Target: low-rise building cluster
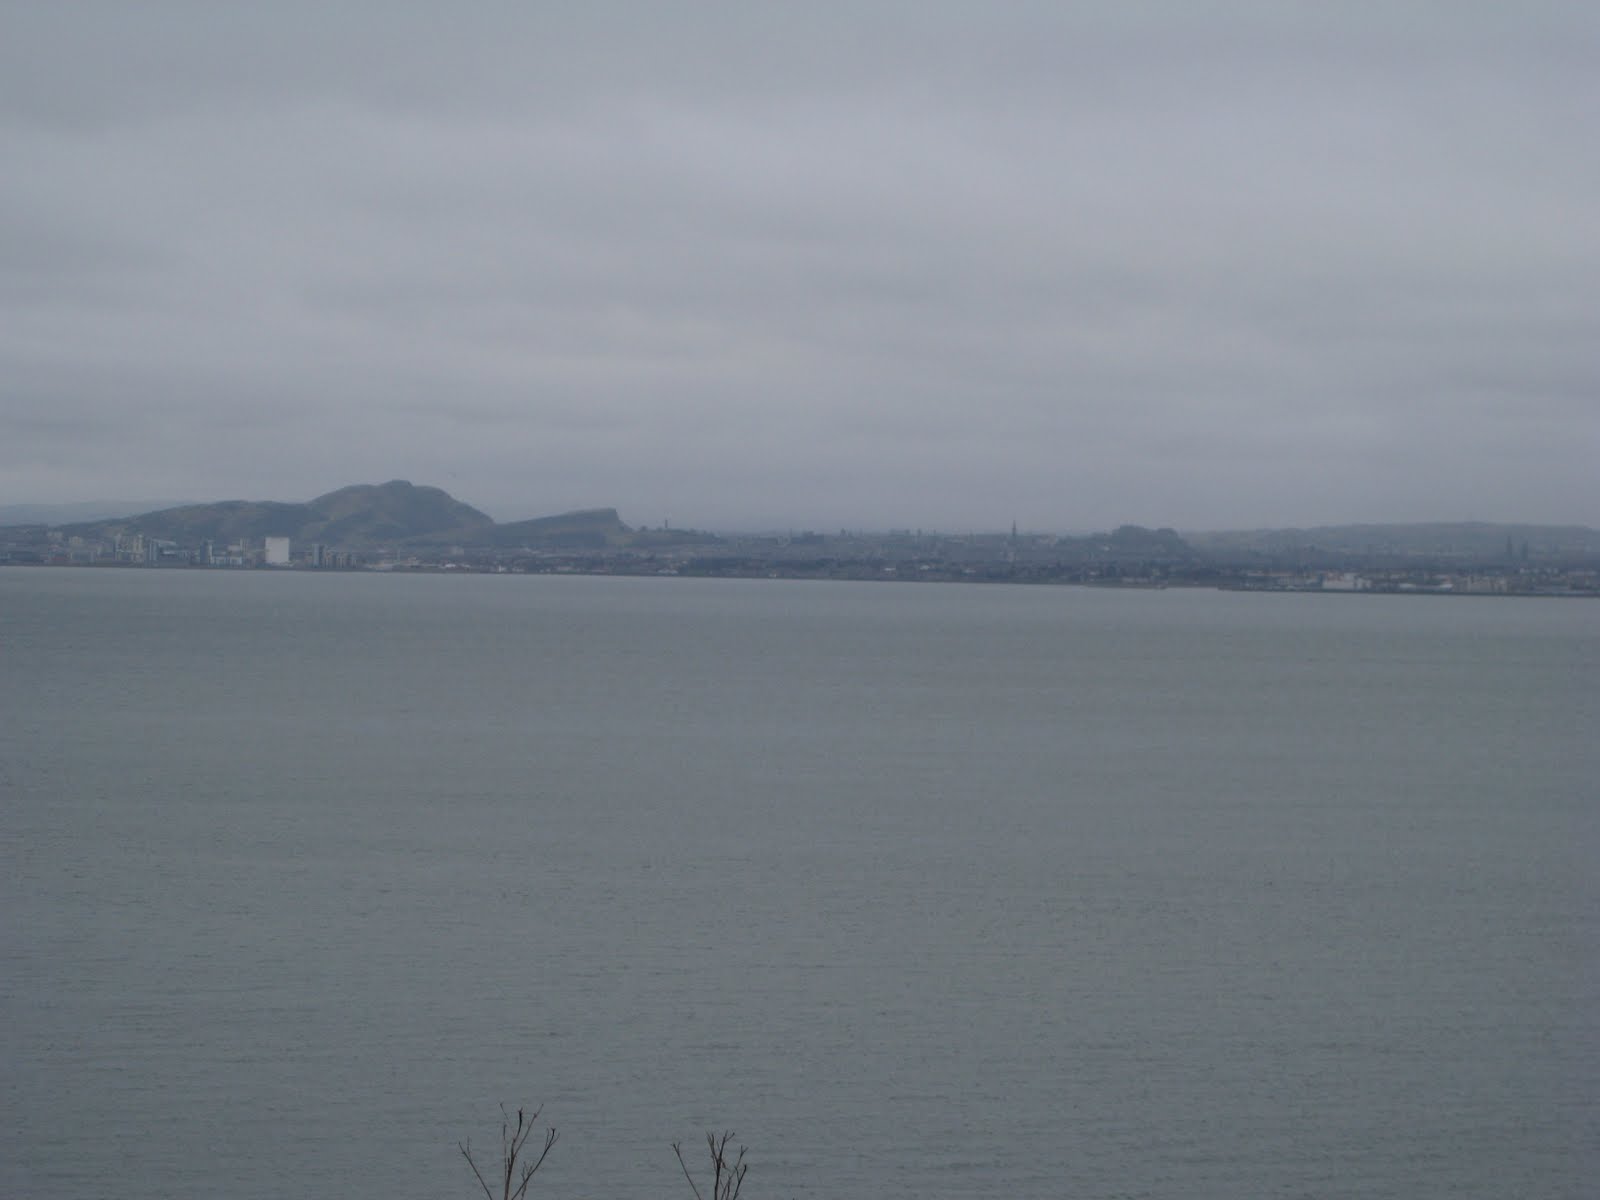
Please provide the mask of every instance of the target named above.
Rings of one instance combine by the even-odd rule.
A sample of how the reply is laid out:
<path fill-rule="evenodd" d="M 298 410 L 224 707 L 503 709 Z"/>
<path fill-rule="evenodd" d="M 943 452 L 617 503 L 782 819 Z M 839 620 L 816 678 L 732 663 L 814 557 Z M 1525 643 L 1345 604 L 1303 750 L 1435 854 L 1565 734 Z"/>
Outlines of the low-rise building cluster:
<path fill-rule="evenodd" d="M 191 545 L 134 532 L 122 533 L 103 539 L 50 530 L 0 546 L 0 562 L 58 565 L 116 565 L 158 567 L 205 567 L 226 568 L 285 567 L 347 569 L 365 566 L 365 557 L 359 552 L 334 549 L 319 543 L 296 548 L 289 537 L 271 537 L 223 542 L 206 538 Z"/>

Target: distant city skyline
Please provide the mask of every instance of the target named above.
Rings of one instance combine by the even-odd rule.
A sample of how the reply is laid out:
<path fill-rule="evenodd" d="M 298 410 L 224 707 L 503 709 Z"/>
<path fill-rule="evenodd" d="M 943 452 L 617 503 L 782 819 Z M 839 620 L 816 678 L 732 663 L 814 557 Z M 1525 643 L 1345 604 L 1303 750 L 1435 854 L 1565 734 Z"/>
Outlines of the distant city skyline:
<path fill-rule="evenodd" d="M 1102 529 L 1124 523 L 1198 530 L 1468 520 L 1600 526 L 1600 9 L 1556 0 L 1518 5 L 1408 0 L 1378 7 L 1079 3 L 1059 6 L 870 0 L 845 7 L 610 4 L 455 10 L 360 1 L 249 6 L 0 3 L 0 151 L 9 167 L 0 212 L 0 506 L 147 497 L 304 500 L 345 484 L 403 478 L 440 487 L 502 521 L 612 506 L 631 524 L 726 529 Z"/>
<path fill-rule="evenodd" d="M 629 519 L 629 514 L 617 509 L 618 518 L 634 529 L 694 530 L 713 534 L 862 533 L 873 535 L 912 533 L 945 536 L 983 535 L 1082 536 L 1127 527 L 1154 529 L 1166 528 L 1193 534 L 1305 529 L 1398 528 L 1454 525 L 1588 529 L 1600 528 L 1581 521 L 1519 522 L 1480 520 L 1317 522 L 1302 524 L 1261 524 L 1211 527 L 1167 522 L 1148 523 L 1120 521 L 1080 526 L 1027 525 L 1014 520 L 1008 525 L 982 525 L 969 522 L 943 526 L 930 523 L 884 524 L 850 520 L 831 525 L 814 522 L 779 521 L 765 526 L 752 523 L 723 525 Z M 234 501 L 298 504 L 317 498 L 309 496 L 229 496 L 210 499 L 75 501 L 45 504 L 0 504 L 0 526 L 30 524 L 55 526 L 85 523 Z M 613 505 L 534 512 L 500 513 L 443 490 L 501 524 L 604 509 L 615 510 Z"/>

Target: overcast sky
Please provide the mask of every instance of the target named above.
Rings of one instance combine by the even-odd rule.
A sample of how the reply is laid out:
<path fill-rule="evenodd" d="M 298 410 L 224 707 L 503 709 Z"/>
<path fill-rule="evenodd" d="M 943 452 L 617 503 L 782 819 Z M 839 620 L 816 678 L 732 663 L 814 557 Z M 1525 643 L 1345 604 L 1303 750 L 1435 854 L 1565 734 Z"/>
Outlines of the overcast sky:
<path fill-rule="evenodd" d="M 0 2 L 0 503 L 188 497 L 302 500 L 351 482 L 431 482 L 504 520 L 610 504 L 636 525 L 1071 530 L 1131 522 L 1189 528 L 1448 519 L 1600 523 L 1600 4 L 1574 3 L 1132 3 L 560 3 Z"/>

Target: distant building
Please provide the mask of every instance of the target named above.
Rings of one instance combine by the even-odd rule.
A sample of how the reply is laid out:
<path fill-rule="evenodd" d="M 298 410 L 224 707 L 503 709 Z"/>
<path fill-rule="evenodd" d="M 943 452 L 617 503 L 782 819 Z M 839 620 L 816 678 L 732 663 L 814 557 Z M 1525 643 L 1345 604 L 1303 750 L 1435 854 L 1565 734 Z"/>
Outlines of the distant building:
<path fill-rule="evenodd" d="M 1323 575 L 1321 583 L 1322 591 L 1364 591 L 1369 589 L 1370 581 L 1364 577 L 1350 572 L 1331 572 Z"/>
<path fill-rule="evenodd" d="M 265 563 L 269 566 L 288 566 L 290 562 L 290 537 L 266 537 L 264 541 L 265 545 Z"/>

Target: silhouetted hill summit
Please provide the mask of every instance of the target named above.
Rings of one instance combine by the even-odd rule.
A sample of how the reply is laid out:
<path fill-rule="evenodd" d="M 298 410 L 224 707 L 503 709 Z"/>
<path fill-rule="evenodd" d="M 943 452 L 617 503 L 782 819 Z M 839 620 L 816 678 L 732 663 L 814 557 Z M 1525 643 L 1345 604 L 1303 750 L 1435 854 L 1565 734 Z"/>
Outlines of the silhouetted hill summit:
<path fill-rule="evenodd" d="M 378 485 L 352 485 L 318 497 L 307 505 L 318 517 L 301 528 L 300 539 L 334 544 L 402 540 L 424 535 L 486 530 L 495 524 L 492 518 L 434 486 L 417 486 L 401 479 Z"/>
<path fill-rule="evenodd" d="M 431 537 L 454 536 L 482 542 L 494 524 L 492 518 L 435 487 L 418 486 L 401 479 L 382 484 L 347 486 L 305 503 L 234 500 L 171 508 L 112 520 L 81 523 L 63 527 L 66 533 L 103 537 L 131 533 L 188 544 L 209 540 L 220 544 L 284 535 L 298 542 L 319 542 L 334 546 L 361 546 Z"/>

